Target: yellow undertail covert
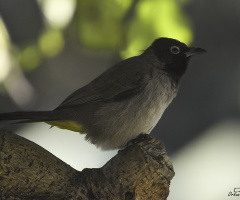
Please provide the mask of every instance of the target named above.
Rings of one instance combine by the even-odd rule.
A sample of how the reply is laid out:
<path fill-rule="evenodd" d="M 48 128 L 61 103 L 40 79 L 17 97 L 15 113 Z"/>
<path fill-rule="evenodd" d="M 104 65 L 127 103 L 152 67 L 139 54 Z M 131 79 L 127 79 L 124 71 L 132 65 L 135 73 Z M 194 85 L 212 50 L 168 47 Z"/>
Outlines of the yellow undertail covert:
<path fill-rule="evenodd" d="M 52 126 L 56 126 L 62 129 L 66 129 L 76 132 L 83 133 L 81 134 L 85 133 L 84 129 L 82 125 L 74 121 L 51 121 L 49 122 L 45 122 L 48 124 Z"/>

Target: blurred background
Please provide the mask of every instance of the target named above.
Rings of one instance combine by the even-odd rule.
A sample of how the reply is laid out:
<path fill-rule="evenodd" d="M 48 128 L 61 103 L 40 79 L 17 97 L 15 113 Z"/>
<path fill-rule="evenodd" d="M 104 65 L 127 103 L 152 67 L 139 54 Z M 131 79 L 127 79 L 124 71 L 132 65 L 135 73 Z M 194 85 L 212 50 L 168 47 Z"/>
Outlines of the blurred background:
<path fill-rule="evenodd" d="M 0 0 L 0 112 L 6 112 L 24 110 L 52 110 L 58 105 L 71 93 L 89 82 L 109 67 L 123 59 L 139 54 L 151 44 L 153 40 L 159 37 L 169 37 L 177 39 L 191 46 L 195 46 L 207 49 L 207 53 L 192 59 L 188 70 L 182 80 L 180 89 L 177 97 L 165 112 L 162 118 L 151 134 L 154 138 L 161 139 L 165 144 L 172 161 L 176 174 L 171 183 L 169 200 L 180 200 L 215 200 L 238 199 L 240 197 L 228 196 L 230 192 L 234 192 L 234 188 L 240 188 L 240 71 L 240 0 L 234 0 L 125 0 L 37 0 Z M 14 125 L 5 123 L 0 126 L 15 132 L 39 144 L 70 165 L 77 169 L 102 167 L 117 151 L 103 152 L 86 142 L 81 134 L 55 128 L 50 129 L 47 124 L 41 123 Z"/>

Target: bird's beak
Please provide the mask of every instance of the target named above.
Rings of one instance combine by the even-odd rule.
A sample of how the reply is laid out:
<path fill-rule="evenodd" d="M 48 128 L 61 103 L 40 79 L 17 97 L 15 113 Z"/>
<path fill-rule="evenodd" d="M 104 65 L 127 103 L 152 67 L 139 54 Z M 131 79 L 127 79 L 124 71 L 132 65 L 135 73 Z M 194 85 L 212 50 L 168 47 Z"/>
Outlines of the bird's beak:
<path fill-rule="evenodd" d="M 198 54 L 201 54 L 207 51 L 201 48 L 190 47 L 188 51 L 185 53 L 186 57 L 190 57 Z"/>

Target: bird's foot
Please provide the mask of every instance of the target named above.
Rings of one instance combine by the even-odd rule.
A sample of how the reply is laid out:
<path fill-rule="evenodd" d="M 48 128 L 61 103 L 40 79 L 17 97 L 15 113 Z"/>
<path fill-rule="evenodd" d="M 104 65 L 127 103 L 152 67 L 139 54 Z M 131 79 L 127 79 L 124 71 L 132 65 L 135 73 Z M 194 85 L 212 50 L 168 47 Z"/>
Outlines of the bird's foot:
<path fill-rule="evenodd" d="M 137 138 L 132 139 L 129 141 L 128 142 L 126 146 L 127 147 L 128 147 L 134 144 L 144 141 L 146 139 L 151 139 L 152 138 L 149 134 L 141 133 L 141 134 L 136 137 Z"/>

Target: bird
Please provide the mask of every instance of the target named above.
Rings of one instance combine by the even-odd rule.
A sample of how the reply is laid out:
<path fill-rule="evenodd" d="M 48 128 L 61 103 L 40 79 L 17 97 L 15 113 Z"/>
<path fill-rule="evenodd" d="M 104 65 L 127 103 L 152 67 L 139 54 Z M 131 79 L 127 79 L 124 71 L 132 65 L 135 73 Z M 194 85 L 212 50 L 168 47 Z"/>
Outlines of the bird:
<path fill-rule="evenodd" d="M 126 147 L 127 143 L 141 134 L 149 134 L 159 121 L 165 110 L 176 96 L 178 91 L 180 80 L 187 70 L 189 59 L 193 56 L 206 52 L 203 48 L 189 47 L 185 44 L 175 39 L 165 37 L 161 37 L 154 40 L 150 46 L 139 55 L 123 60 L 109 68 L 99 76 L 67 97 L 61 104 L 54 109 L 49 111 L 25 111 L 6 113 L 0 114 L 0 121 L 7 120 L 18 120 L 17 123 L 40 122 L 44 122 L 48 124 L 62 129 L 66 129 L 85 134 L 85 139 L 103 150 L 108 150 L 121 149 Z"/>

